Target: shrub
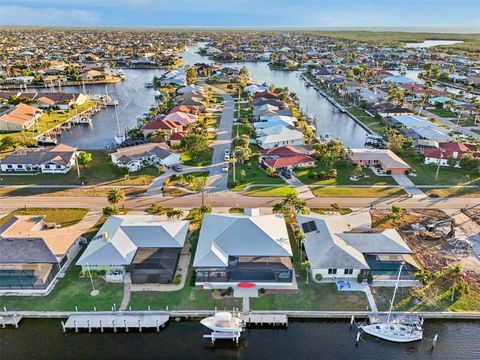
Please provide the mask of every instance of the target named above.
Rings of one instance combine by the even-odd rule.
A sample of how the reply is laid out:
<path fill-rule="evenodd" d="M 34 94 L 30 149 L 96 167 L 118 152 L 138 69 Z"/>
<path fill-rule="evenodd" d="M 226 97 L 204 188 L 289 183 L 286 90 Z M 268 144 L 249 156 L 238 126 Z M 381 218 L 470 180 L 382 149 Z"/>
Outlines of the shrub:
<path fill-rule="evenodd" d="M 176 285 L 180 285 L 181 283 L 181 274 L 180 276 L 179 274 L 175 276 L 174 280 L 174 284 Z"/>
<path fill-rule="evenodd" d="M 321 274 L 316 274 L 315 277 L 316 282 L 317 281 L 321 281 L 323 278 Z"/>
<path fill-rule="evenodd" d="M 227 291 L 227 295 L 229 295 L 229 296 L 233 294 L 233 288 L 232 287 L 228 287 Z"/>
<path fill-rule="evenodd" d="M 104 208 L 103 209 L 103 215 L 108 216 L 115 215 L 119 214 L 119 210 L 116 207 L 108 206 Z"/>
<path fill-rule="evenodd" d="M 193 271 L 191 276 L 190 279 L 190 287 L 194 287 L 196 282 L 196 275 L 195 271 Z"/>
<path fill-rule="evenodd" d="M 368 284 L 372 284 L 373 280 L 373 278 L 372 274 L 368 274 L 367 278 L 367 282 Z"/>
<path fill-rule="evenodd" d="M 358 283 L 362 283 L 364 280 L 364 274 L 360 273 L 357 275 L 357 279 Z"/>
<path fill-rule="evenodd" d="M 260 294 L 265 294 L 265 289 L 264 288 L 260 288 L 259 291 Z"/>
<path fill-rule="evenodd" d="M 212 296 L 215 297 L 220 297 L 221 295 L 221 291 L 218 289 L 212 289 Z"/>
<path fill-rule="evenodd" d="M 434 191 L 430 192 L 429 196 L 435 198 L 439 198 L 440 196 L 438 192 Z"/>
<path fill-rule="evenodd" d="M 327 176 L 325 172 L 323 171 L 321 171 L 317 173 L 316 176 L 319 180 L 324 180 L 326 177 Z"/>

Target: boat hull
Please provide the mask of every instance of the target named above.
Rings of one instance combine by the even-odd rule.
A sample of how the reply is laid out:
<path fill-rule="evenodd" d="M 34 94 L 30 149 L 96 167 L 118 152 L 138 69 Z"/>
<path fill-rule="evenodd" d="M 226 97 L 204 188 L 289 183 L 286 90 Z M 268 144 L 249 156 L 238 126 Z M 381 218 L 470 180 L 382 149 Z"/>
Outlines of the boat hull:
<path fill-rule="evenodd" d="M 375 328 L 375 325 L 367 325 L 360 327 L 364 332 L 372 336 L 386 340 L 391 342 L 402 343 L 407 343 L 422 340 L 423 336 L 423 332 L 419 332 L 415 334 L 401 335 L 395 335 L 389 332 L 384 331 L 380 331 Z"/>

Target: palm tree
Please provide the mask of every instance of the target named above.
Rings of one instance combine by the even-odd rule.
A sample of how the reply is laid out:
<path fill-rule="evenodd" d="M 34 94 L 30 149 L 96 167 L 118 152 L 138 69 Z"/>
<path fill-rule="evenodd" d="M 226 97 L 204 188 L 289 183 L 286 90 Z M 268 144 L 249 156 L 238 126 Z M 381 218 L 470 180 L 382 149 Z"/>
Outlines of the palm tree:
<path fill-rule="evenodd" d="M 113 188 L 109 190 L 107 194 L 107 201 L 115 207 L 116 207 L 118 203 L 124 200 L 125 195 L 123 190 L 119 188 Z"/>
<path fill-rule="evenodd" d="M 299 250 L 300 262 L 302 262 L 303 252 L 303 246 L 302 246 L 305 241 L 305 237 L 303 233 L 298 229 L 298 232 L 296 232 L 295 237 L 298 243 Z"/>
<path fill-rule="evenodd" d="M 453 282 L 453 284 L 451 294 L 451 302 L 453 302 L 455 297 L 455 291 L 457 283 L 457 281 L 461 278 L 463 273 L 462 268 L 460 264 L 458 264 L 454 266 L 449 270 L 449 274 L 450 278 Z"/>
<path fill-rule="evenodd" d="M 273 206 L 273 212 L 276 213 L 285 213 L 287 210 L 283 203 L 278 203 Z"/>
<path fill-rule="evenodd" d="M 428 281 L 429 281 L 431 277 L 431 273 L 423 269 L 415 273 L 415 280 L 421 281 L 423 285 L 426 285 Z"/>
<path fill-rule="evenodd" d="M 244 169 L 242 169 L 239 174 L 241 178 L 242 182 L 246 176 L 246 173 Z"/>
<path fill-rule="evenodd" d="M 167 218 L 172 219 L 170 218 L 174 218 L 178 219 L 181 218 L 184 214 L 184 212 L 180 209 L 171 209 L 166 212 Z"/>
<path fill-rule="evenodd" d="M 152 141 L 155 142 L 165 142 L 169 137 L 168 133 L 164 130 L 163 129 L 159 129 L 147 135 L 147 138 Z"/>
<path fill-rule="evenodd" d="M 311 268 L 311 264 L 310 261 L 306 260 L 300 264 L 303 270 L 305 270 L 306 276 L 306 282 L 304 283 L 308 284 L 309 282 L 309 269 Z"/>

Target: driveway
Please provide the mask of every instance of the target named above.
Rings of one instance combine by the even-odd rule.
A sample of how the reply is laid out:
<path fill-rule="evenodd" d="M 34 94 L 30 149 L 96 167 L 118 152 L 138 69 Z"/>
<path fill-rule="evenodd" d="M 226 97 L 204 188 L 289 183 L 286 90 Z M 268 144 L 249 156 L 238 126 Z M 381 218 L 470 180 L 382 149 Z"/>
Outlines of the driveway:
<path fill-rule="evenodd" d="M 224 158 L 225 150 L 230 149 L 232 138 L 232 130 L 234 119 L 234 101 L 231 95 L 230 95 L 223 90 L 209 85 L 203 85 L 208 87 L 224 99 L 224 107 L 218 127 L 216 140 L 214 141 L 213 148 L 212 164 L 209 170 L 209 176 L 207 180 L 206 187 L 207 191 L 223 191 L 228 190 L 228 173 L 225 173 L 221 170 L 224 163 Z"/>
<path fill-rule="evenodd" d="M 413 197 L 421 199 L 423 198 L 427 198 L 427 197 L 410 179 L 407 175 L 401 174 L 392 174 L 392 176 L 397 183 L 401 186 L 405 192 Z"/>
<path fill-rule="evenodd" d="M 297 178 L 293 176 L 289 179 L 286 178 L 282 176 L 283 179 L 285 180 L 287 184 L 291 186 L 296 190 L 298 194 L 300 199 L 305 200 L 315 198 L 315 196 L 312 192 L 311 189 Z"/>

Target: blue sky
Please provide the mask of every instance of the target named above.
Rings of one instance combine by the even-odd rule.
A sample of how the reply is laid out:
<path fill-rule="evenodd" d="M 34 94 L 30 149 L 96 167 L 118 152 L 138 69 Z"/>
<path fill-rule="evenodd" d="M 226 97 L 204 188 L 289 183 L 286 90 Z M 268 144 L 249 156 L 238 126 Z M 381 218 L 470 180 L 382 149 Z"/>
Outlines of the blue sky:
<path fill-rule="evenodd" d="M 417 31 L 419 26 L 436 27 L 456 27 L 461 26 L 472 32 L 480 32 L 480 0 L 297 0 L 0 0 L 0 25 L 94 26 L 159 27 L 350 27 L 404 26 Z"/>

